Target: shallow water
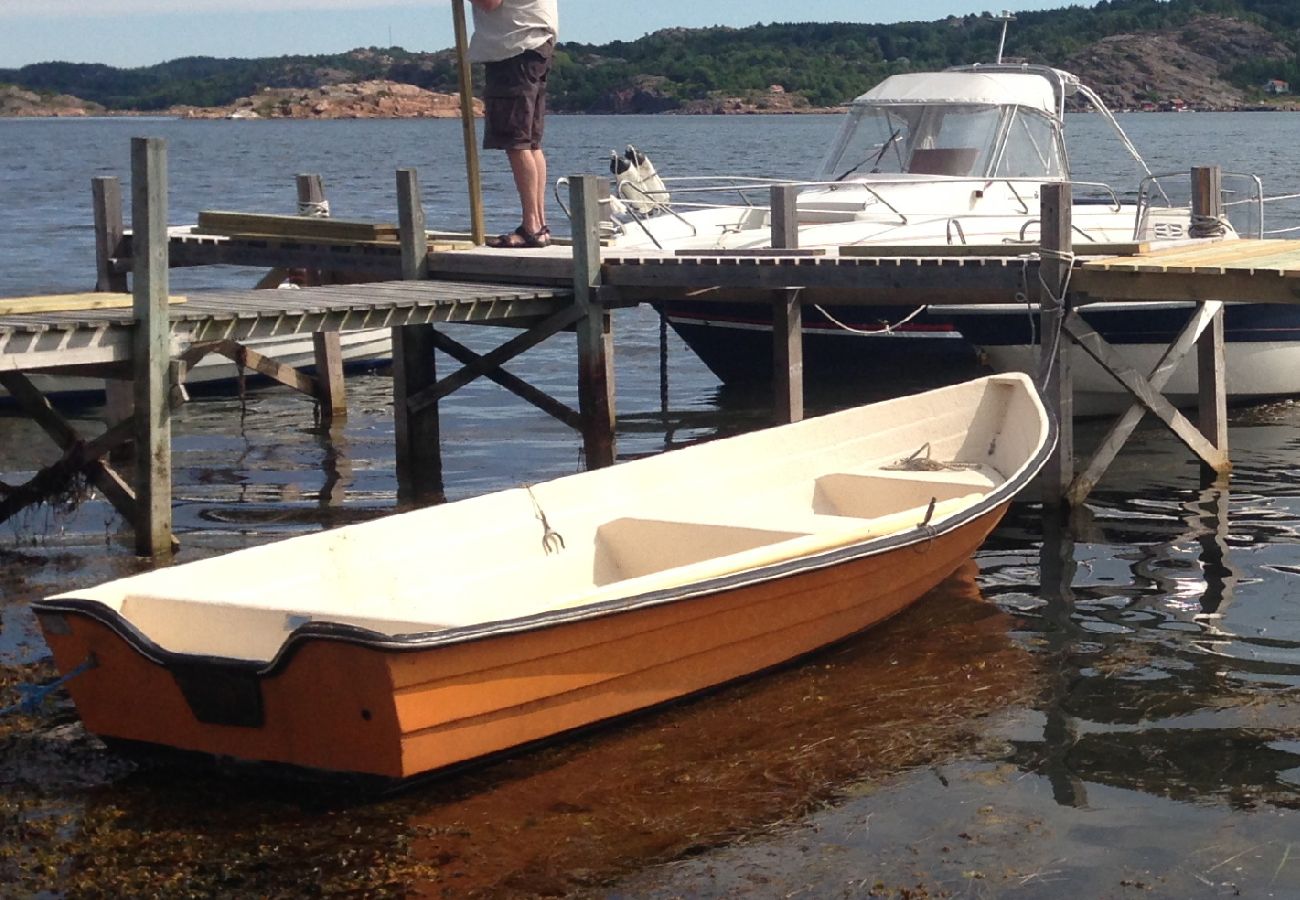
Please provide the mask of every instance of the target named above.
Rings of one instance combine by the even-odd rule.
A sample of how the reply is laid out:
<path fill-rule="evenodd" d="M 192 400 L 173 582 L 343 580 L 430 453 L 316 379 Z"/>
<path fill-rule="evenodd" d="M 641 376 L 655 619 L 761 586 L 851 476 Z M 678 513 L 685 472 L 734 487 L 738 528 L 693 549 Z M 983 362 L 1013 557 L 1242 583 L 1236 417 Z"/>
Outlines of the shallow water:
<path fill-rule="evenodd" d="M 472 895 L 771 896 L 1300 896 L 1292 817 L 1300 798 L 1300 475 L 1300 406 L 1284 403 L 1232 413 L 1233 477 L 1207 488 L 1176 442 L 1156 429 L 1141 429 L 1085 509 L 1058 530 L 1029 498 L 1017 505 L 968 568 L 891 624 L 787 669 L 691 702 L 373 802 L 183 767 L 135 767 L 76 732 L 74 711 L 55 702 L 36 716 L 0 720 L 0 883 L 82 897 L 114 891 L 130 896 Z M 432 225 L 452 228 L 465 217 L 455 174 L 459 133 L 455 123 L 150 123 L 0 121 L 0 186 L 10 201 L 0 207 L 0 295 L 85 289 L 90 280 L 89 177 L 125 169 L 127 137 L 160 133 L 170 139 L 174 222 L 207 208 L 292 211 L 292 173 L 322 171 L 337 216 L 392 218 L 392 169 L 419 164 Z M 311 405 L 279 389 L 196 399 L 175 420 L 175 517 L 185 560 L 386 513 L 396 508 L 389 378 L 375 373 L 349 379 L 349 418 L 331 432 L 314 424 Z M 137 570 L 119 520 L 100 500 L 86 499 L 33 511 L 0 526 L 0 707 L 16 699 L 13 684 L 50 676 L 27 601 Z M 676 340 L 670 340 L 667 395 L 660 391 L 658 322 L 645 309 L 616 314 L 619 454 L 623 459 L 765 424 L 770 404 L 762 393 L 721 388 Z M 572 119 L 554 119 L 552 172 L 591 170 L 605 149 L 631 141 L 652 150 L 664 170 L 798 174 L 788 162 L 829 141 L 831 119 Z M 453 499 L 578 470 L 580 441 L 564 427 L 489 384 L 474 384 L 443 405 L 446 492 Z M 1158 171 L 1237 155 L 1224 163 L 1288 179 L 1300 121 L 1288 116 L 1200 115 L 1124 117 Z M 18 482 L 53 455 L 29 421 L 0 413 L 0 481 Z M 572 403 L 572 339 L 559 336 L 511 366 L 515 373 Z M 211 270 L 175 274 L 180 290 L 252 282 L 256 272 Z M 493 225 L 513 225 L 504 173 L 488 163 L 488 199 Z M 1071 117 L 1085 139 L 1075 164 L 1105 170 L 1095 119 Z M 860 401 L 865 394 L 843 391 L 811 395 L 813 412 Z M 456 336 L 477 347 L 494 336 L 459 328 Z M 90 427 L 101 411 L 91 405 L 75 412 Z M 1101 433 L 1091 425 L 1079 437 L 1081 449 Z"/>

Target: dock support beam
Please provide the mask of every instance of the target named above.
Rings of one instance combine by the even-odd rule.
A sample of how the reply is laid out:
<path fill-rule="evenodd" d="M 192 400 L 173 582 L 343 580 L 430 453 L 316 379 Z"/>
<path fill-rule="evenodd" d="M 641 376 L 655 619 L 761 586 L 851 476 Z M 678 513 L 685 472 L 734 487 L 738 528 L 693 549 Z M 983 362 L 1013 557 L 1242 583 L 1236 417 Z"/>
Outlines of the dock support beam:
<path fill-rule="evenodd" d="M 168 190 L 165 141 L 158 138 L 134 138 L 131 145 L 132 191 L 134 340 L 133 345 L 136 464 L 135 488 L 137 499 L 134 528 L 137 553 L 165 560 L 172 552 L 170 383 L 169 260 L 167 225 Z"/>
<path fill-rule="evenodd" d="M 574 271 L 574 302 L 585 314 L 576 323 L 579 372 L 579 409 L 582 419 L 585 457 L 589 470 L 612 465 L 616 459 L 614 385 L 612 336 L 609 312 L 605 308 L 600 289 L 601 274 L 598 177 L 589 175 L 570 178 Z"/>
<path fill-rule="evenodd" d="M 1217 310 L 1197 342 L 1198 401 L 1199 411 L 1198 428 L 1208 441 L 1227 458 L 1228 452 L 1227 406 L 1226 401 L 1226 368 L 1224 352 L 1224 314 L 1222 304 L 1217 304 Z M 1223 233 L 1222 168 L 1215 167 L 1195 167 L 1191 170 L 1192 184 L 1192 234 L 1210 236 Z M 1202 466 L 1206 477 L 1216 474 L 1211 466 Z M 1206 308 L 1203 302 L 1199 308 Z"/>
<path fill-rule="evenodd" d="M 1057 446 L 1041 475 L 1044 507 L 1057 508 L 1063 504 L 1074 475 L 1073 384 L 1070 360 L 1069 342 L 1064 335 L 1064 320 L 1070 311 L 1066 294 L 1072 263 L 1071 185 L 1067 183 L 1050 183 L 1042 185 L 1040 202 L 1041 240 L 1040 331 L 1041 335 L 1039 385 L 1049 412 L 1056 420 L 1058 429 Z"/>
<path fill-rule="evenodd" d="M 799 289 L 779 291 L 773 300 L 773 370 L 774 416 L 776 424 L 786 424 L 800 421 L 804 415 L 803 355 L 802 338 L 802 315 Z M 771 245 L 773 249 L 798 249 L 797 188 L 790 185 L 778 185 L 770 188 L 771 230 Z"/>
<path fill-rule="evenodd" d="M 400 499 L 417 503 L 442 501 L 443 493 L 439 406 L 437 400 L 416 404 L 410 400 L 437 384 L 434 326 L 429 324 L 396 326 L 392 330 L 396 460 Z M 417 172 L 413 169 L 401 169 L 396 173 L 403 280 L 419 280 L 427 277 L 427 257 L 426 220 L 421 200 Z"/>
<path fill-rule="evenodd" d="M 101 176 L 92 179 L 92 190 L 97 270 L 96 291 L 125 293 L 128 289 L 127 275 L 116 266 L 125 232 L 121 185 L 117 177 Z"/>

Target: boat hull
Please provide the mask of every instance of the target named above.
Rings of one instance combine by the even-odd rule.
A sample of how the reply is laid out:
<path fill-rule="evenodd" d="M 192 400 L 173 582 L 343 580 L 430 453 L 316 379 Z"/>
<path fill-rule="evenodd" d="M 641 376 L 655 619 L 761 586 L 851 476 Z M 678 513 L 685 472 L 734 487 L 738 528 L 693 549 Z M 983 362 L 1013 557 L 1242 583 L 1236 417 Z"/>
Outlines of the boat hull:
<path fill-rule="evenodd" d="M 1226 389 L 1229 402 L 1247 403 L 1300 394 L 1300 311 L 1274 304 L 1230 304 L 1225 306 L 1224 339 Z M 1084 321 L 1110 343 L 1137 372 L 1150 373 L 1191 317 L 1195 304 L 1173 302 L 1156 304 L 1095 303 L 1079 308 Z M 987 364 L 996 371 L 1036 372 L 1040 366 L 1036 314 L 1031 321 L 1024 307 L 992 306 L 942 310 L 935 315 L 949 318 L 980 350 Z M 1123 411 L 1133 402 L 1126 390 L 1080 347 L 1069 346 L 1076 415 L 1100 415 Z M 1187 406 L 1198 403 L 1197 365 L 1194 353 L 1187 355 L 1177 367 L 1162 392 L 1174 405 Z"/>
<path fill-rule="evenodd" d="M 1004 503 L 946 533 L 834 565 L 666 603 L 435 647 L 401 646 L 339 636 L 304 640 L 267 672 L 220 661 L 168 660 L 149 653 L 129 625 L 96 605 L 73 600 L 44 604 L 39 615 L 60 670 L 68 672 L 92 657 L 96 666 L 67 684 L 89 730 L 106 737 L 342 773 L 363 773 L 398 779 L 479 758 L 685 697 L 781 664 L 866 629 L 900 612 L 958 568 L 985 539 L 1007 508 Z"/>
<path fill-rule="evenodd" d="M 814 308 L 804 308 L 802 334 L 804 374 L 813 382 L 835 382 L 845 379 L 867 379 L 880 376 L 896 377 L 900 372 L 941 369 L 967 375 L 978 360 L 978 351 L 950 324 L 922 314 L 897 327 L 888 327 L 917 312 L 914 308 L 888 307 L 846 307 L 829 309 L 836 322 Z M 724 383 L 770 382 L 773 372 L 773 341 L 770 311 L 753 304 L 693 304 L 673 301 L 660 305 L 661 313 L 694 354 Z"/>

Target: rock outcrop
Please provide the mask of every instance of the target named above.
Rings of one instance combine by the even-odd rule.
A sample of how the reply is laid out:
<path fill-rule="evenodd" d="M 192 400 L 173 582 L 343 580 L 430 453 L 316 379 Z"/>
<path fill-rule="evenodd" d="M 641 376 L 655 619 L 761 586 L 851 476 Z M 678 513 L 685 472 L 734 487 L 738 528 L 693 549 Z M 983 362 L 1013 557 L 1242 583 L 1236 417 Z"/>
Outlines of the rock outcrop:
<path fill-rule="evenodd" d="M 105 109 L 101 105 L 72 96 L 41 94 L 11 85 L 0 85 L 0 117 L 80 117 L 103 114 Z"/>
<path fill-rule="evenodd" d="M 1265 29 L 1252 23 L 1219 16 L 1198 17 L 1178 31 L 1113 35 L 1091 45 L 1063 61 L 1063 66 L 1095 89 L 1112 109 L 1136 109 L 1173 104 L 1199 109 L 1236 109 L 1248 104 L 1245 92 L 1223 80 L 1222 74 L 1243 59 L 1288 59 L 1292 52 Z"/>
<path fill-rule="evenodd" d="M 284 88 L 266 88 L 253 97 L 244 98 L 227 107 L 205 108 L 182 107 L 170 111 L 185 118 L 244 118 L 344 119 L 379 118 L 454 118 L 460 115 L 459 96 L 434 92 L 412 85 L 386 81 L 366 81 L 357 83 L 333 84 L 310 89 Z M 475 99 L 475 115 L 482 115 L 482 102 Z"/>

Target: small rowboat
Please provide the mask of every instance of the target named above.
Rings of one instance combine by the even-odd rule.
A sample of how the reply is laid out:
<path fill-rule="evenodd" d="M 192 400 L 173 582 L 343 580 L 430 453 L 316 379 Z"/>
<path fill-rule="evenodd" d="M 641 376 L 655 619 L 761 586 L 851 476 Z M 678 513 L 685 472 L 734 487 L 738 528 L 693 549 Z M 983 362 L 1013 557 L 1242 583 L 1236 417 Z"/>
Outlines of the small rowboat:
<path fill-rule="evenodd" d="M 968 560 L 1048 455 L 1055 432 L 1029 379 L 1010 373 L 574 475 L 130 577 L 37 602 L 38 617 L 61 672 L 84 671 L 67 684 L 88 729 L 105 737 L 321 770 L 402 778 L 502 751 L 691 694 L 790 660 L 869 627 L 905 608 Z"/>

